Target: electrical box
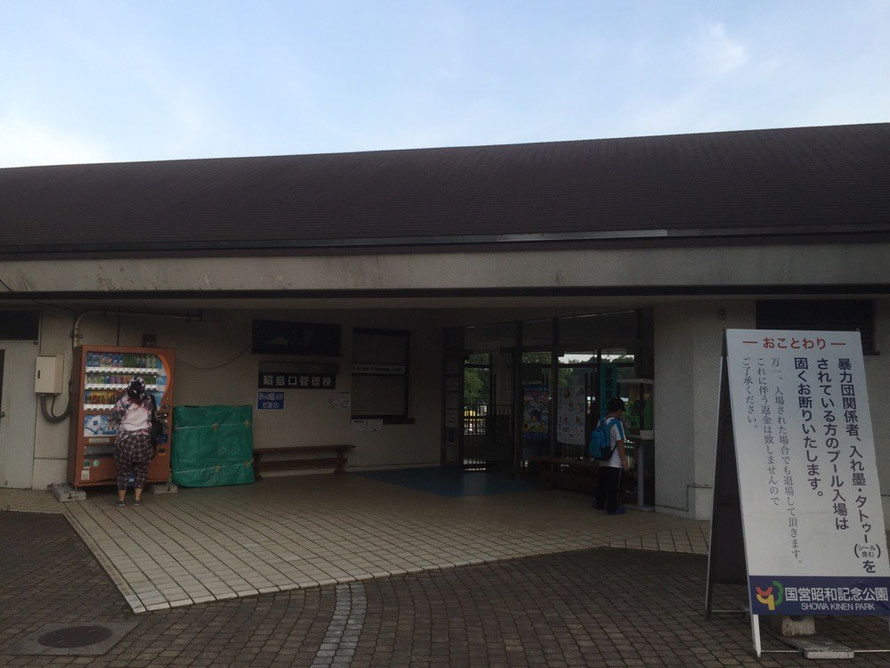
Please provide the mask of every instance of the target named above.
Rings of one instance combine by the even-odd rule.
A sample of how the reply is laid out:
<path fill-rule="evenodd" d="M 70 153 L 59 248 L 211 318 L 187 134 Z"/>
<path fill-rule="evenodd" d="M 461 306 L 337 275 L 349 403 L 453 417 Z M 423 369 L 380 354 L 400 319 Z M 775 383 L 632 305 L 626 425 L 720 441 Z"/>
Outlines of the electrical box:
<path fill-rule="evenodd" d="M 35 392 L 38 394 L 61 394 L 63 385 L 64 355 L 38 355 L 36 359 L 35 386 Z"/>

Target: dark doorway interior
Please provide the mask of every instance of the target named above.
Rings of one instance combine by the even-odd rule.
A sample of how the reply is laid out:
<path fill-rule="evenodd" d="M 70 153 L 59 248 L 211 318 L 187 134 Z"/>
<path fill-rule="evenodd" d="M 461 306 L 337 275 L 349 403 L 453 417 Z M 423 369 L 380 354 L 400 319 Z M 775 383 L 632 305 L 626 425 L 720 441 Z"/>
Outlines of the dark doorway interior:
<path fill-rule="evenodd" d="M 651 314 L 644 311 L 615 312 L 465 327 L 460 338 L 463 344 L 461 385 L 460 445 L 455 463 L 465 470 L 485 471 L 513 476 L 537 476 L 535 457 L 578 459 L 587 457 L 589 435 L 610 398 L 618 396 L 631 400 L 628 382 L 636 376 L 651 373 L 652 341 Z M 629 401 L 628 421 L 629 435 L 640 431 L 639 417 L 632 411 L 640 405 Z M 629 459 L 635 464 L 639 439 L 635 433 L 628 447 Z M 629 496 L 636 496 L 635 474 L 627 477 Z M 453 357 L 462 356 L 457 348 Z"/>
<path fill-rule="evenodd" d="M 512 469 L 513 418 L 511 350 L 499 350 L 489 353 L 472 353 L 468 355 L 464 367 L 463 453 L 462 464 L 466 470 L 485 470 L 490 472 L 509 473 Z"/>

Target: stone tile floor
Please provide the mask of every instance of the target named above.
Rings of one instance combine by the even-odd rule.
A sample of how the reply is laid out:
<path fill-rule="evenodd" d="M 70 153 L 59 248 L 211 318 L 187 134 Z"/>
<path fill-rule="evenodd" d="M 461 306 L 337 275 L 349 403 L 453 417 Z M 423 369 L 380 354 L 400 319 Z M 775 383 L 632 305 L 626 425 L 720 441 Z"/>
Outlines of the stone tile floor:
<path fill-rule="evenodd" d="M 453 497 L 436 495 L 375 481 L 359 475 L 314 475 L 267 479 L 254 485 L 180 490 L 176 494 L 144 495 L 141 507 L 117 508 L 113 491 L 90 491 L 85 502 L 56 503 L 49 493 L 0 491 L 0 506 L 16 510 L 62 510 L 136 612 L 321 585 L 349 583 L 384 576 L 483 563 L 511 558 L 605 546 L 707 554 L 707 524 L 650 512 L 632 512 L 616 518 L 593 512 L 585 496 L 559 491 Z"/>
<path fill-rule="evenodd" d="M 765 630 L 764 649 L 772 651 L 758 660 L 752 655 L 749 623 L 743 614 L 703 616 L 708 525 L 662 514 L 635 512 L 612 518 L 591 510 L 587 497 L 569 492 L 535 492 L 454 498 L 427 494 L 354 475 L 274 478 L 252 486 L 189 490 L 170 495 L 147 496 L 142 507 L 115 508 L 112 492 L 90 492 L 87 502 L 58 504 L 49 493 L 0 490 L 0 659 L 0 665 L 90 664 L 99 666 L 226 665 L 480 666 L 811 665 Z M 74 624 L 136 624 L 101 657 L 45 656 L 22 653 L 22 641 L 50 622 Z M 873 617 L 817 621 L 819 633 L 859 650 L 890 648 L 887 622 Z M 744 588 L 720 587 L 715 608 L 744 608 Z M 849 665 L 890 665 L 890 654 L 859 652 Z"/>
<path fill-rule="evenodd" d="M 646 666 L 800 666 L 813 664 L 766 634 L 764 649 L 781 652 L 753 658 L 748 624 L 743 614 L 721 615 L 705 619 L 702 609 L 706 559 L 699 554 L 606 548 L 560 552 L 239 598 L 134 614 L 65 518 L 58 514 L 0 511 L 0 666 L 88 665 L 97 667 L 192 666 Z M 20 651 L 21 641 L 48 623 L 115 625 L 129 622 L 131 626 L 101 656 L 49 655 Z M 887 623 L 873 619 L 818 622 L 819 630 L 857 649 L 878 646 L 887 641 Z M 890 666 L 884 654 L 858 654 L 849 666 Z M 723 608 L 741 605 L 742 591 L 721 590 L 715 603 Z"/>

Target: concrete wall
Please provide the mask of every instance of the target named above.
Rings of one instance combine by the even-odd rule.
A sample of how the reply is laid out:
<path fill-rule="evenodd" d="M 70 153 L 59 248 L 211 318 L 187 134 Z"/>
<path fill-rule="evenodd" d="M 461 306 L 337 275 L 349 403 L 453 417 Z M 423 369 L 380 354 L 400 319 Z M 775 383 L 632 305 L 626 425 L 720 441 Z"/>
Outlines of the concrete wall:
<path fill-rule="evenodd" d="M 308 444 L 351 443 L 357 447 L 349 457 L 349 468 L 364 468 L 418 464 L 432 465 L 440 462 L 442 341 L 440 327 L 417 325 L 424 321 L 411 312 L 265 312 L 231 310 L 206 312 L 202 321 L 167 320 L 124 316 L 119 319 L 93 315 L 82 319 L 83 344 L 141 346 L 143 333 L 155 334 L 158 347 L 176 349 L 176 388 L 175 405 L 256 404 L 258 372 L 260 361 L 279 360 L 337 364 L 337 392 L 351 390 L 351 332 L 353 326 L 411 330 L 409 381 L 409 416 L 415 419 L 415 424 L 385 425 L 378 431 L 352 431 L 350 410 L 329 406 L 330 390 L 286 390 L 284 411 L 254 411 L 254 441 L 256 447 Z M 249 353 L 252 319 L 256 318 L 318 322 L 337 322 L 343 324 L 342 357 L 332 362 L 323 358 L 287 358 Z M 54 425 L 37 417 L 33 488 L 65 480 L 69 421 Z M 66 374 L 70 373 L 72 316 L 49 310 L 44 315 L 41 353 L 66 355 Z M 60 413 L 68 397 L 58 398 L 56 412 Z"/>
<path fill-rule="evenodd" d="M 731 301 L 703 300 L 655 306 L 655 397 L 656 455 L 655 459 L 656 505 L 660 511 L 708 520 L 711 512 L 719 389 L 719 364 L 723 328 L 753 328 L 755 324 L 754 300 Z M 876 348 L 882 354 L 865 356 L 865 364 L 878 468 L 883 494 L 885 520 L 890 526 L 890 414 L 885 408 L 890 402 L 890 299 L 878 299 L 876 303 Z"/>
<path fill-rule="evenodd" d="M 65 480 L 67 475 L 69 420 L 56 423 L 46 421 L 38 411 L 36 418 L 34 445 L 34 465 L 32 487 L 36 489 Z M 71 372 L 72 356 L 70 336 L 75 317 L 73 313 L 61 309 L 47 308 L 42 312 L 39 348 L 40 354 L 50 355 L 59 354 L 65 355 L 63 393 L 51 401 L 47 401 L 47 409 L 57 416 L 63 414 L 68 406 L 68 382 Z M 33 393 L 33 381 L 28 391 Z"/>
<path fill-rule="evenodd" d="M 6 261 L 0 265 L 0 279 L 16 293 L 84 291 L 112 294 L 116 291 L 204 291 L 209 296 L 219 290 L 381 290 L 503 287 L 632 286 L 715 286 L 718 290 L 728 285 L 813 285 L 886 284 L 889 243 L 848 244 L 840 247 L 830 244 L 685 248 L 582 249 L 570 250 L 537 249 L 483 254 L 471 252 L 380 254 L 337 256 L 273 257 L 168 258 L 139 260 L 138 265 L 127 259 Z"/>
<path fill-rule="evenodd" d="M 349 465 L 356 468 L 438 463 L 440 454 L 442 328 L 421 312 L 395 309 L 372 311 L 269 311 L 223 310 L 207 311 L 202 322 L 88 316 L 82 320 L 83 343 L 113 345 L 141 345 L 143 332 L 155 334 L 159 346 L 177 349 L 177 405 L 255 404 L 258 363 L 270 357 L 249 354 L 250 324 L 253 317 L 343 323 L 342 358 L 338 360 L 337 390 L 351 389 L 351 327 L 406 328 L 412 332 L 410 383 L 410 413 L 417 424 L 384 426 L 381 431 L 351 431 L 350 411 L 328 407 L 329 392 L 291 390 L 286 393 L 286 411 L 255 411 L 256 446 L 344 442 L 357 445 Z M 710 517 L 716 431 L 719 361 L 722 329 L 755 326 L 753 299 L 701 299 L 655 305 L 655 345 L 656 505 L 660 511 L 704 519 Z M 890 299 L 879 299 L 877 303 L 876 326 L 877 348 L 882 354 L 865 358 L 879 472 L 884 493 L 885 518 L 890 518 L 890 415 L 884 408 L 890 404 Z M 66 478 L 68 421 L 52 425 L 37 414 L 35 420 L 33 487 L 38 488 Z M 70 372 L 72 314 L 59 309 L 44 310 L 39 350 L 40 354 L 66 353 L 66 373 Z M 67 400 L 63 395 L 56 403 L 55 412 L 62 412 Z M 28 368 L 27 393 L 33 390 L 33 372 Z"/>
<path fill-rule="evenodd" d="M 750 300 L 701 300 L 655 306 L 655 385 L 654 398 L 656 506 L 661 511 L 701 519 L 709 518 L 711 510 L 719 389 L 719 373 L 723 328 L 755 327 L 754 302 Z"/>

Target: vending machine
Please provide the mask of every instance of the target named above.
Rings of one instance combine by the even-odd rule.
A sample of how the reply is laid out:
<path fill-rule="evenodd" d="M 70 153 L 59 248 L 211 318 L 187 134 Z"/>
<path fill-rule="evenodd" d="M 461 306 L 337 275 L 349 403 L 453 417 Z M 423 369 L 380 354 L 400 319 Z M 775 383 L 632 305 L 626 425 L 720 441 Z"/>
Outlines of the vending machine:
<path fill-rule="evenodd" d="M 72 413 L 69 442 L 69 482 L 76 488 L 80 487 L 115 484 L 116 468 L 114 457 L 114 445 L 116 430 L 108 425 L 109 414 L 115 403 L 125 392 L 132 377 L 142 377 L 148 392 L 154 395 L 159 416 L 165 424 L 156 455 L 149 464 L 147 483 L 166 483 L 170 474 L 170 449 L 172 445 L 172 431 L 171 427 L 174 390 L 174 367 L 175 351 L 170 349 L 101 346 L 84 345 L 75 348 L 72 369 Z"/>

